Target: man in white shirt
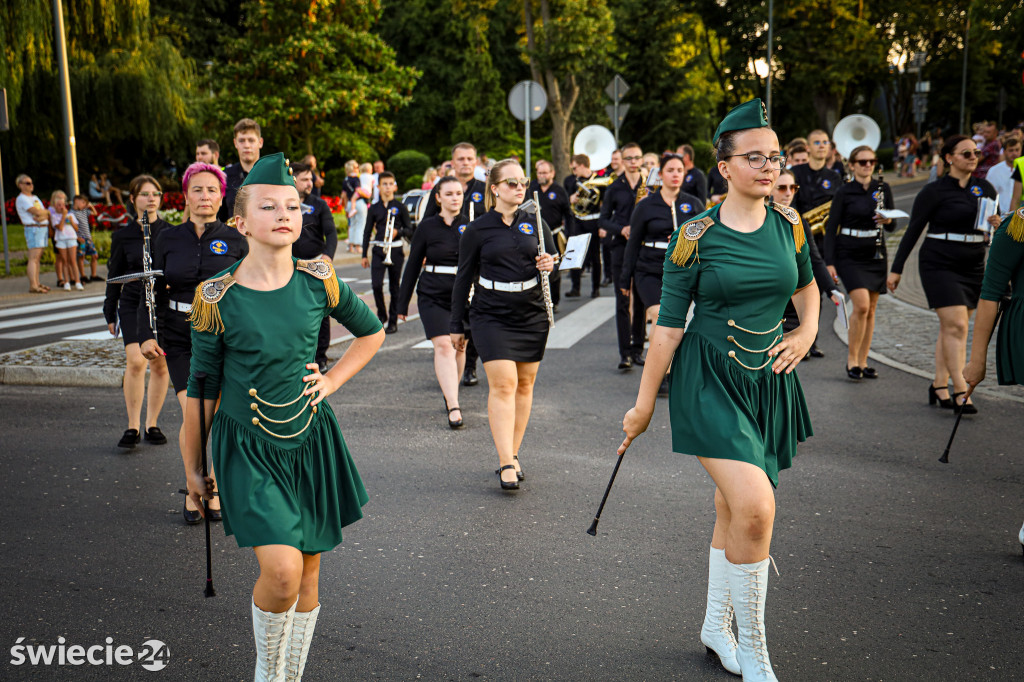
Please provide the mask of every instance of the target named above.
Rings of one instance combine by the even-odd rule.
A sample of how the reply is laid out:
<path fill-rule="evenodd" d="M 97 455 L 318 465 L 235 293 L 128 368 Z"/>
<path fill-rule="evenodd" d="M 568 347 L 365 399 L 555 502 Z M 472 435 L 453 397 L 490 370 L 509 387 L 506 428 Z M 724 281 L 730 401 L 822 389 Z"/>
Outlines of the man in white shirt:
<path fill-rule="evenodd" d="M 999 214 L 1007 214 L 1011 209 L 1011 204 L 1014 194 L 1014 181 L 1012 177 L 1014 162 L 1021 155 L 1022 147 L 1021 137 L 1008 137 L 1004 140 L 1003 147 L 1004 157 L 1002 161 L 992 166 L 989 170 L 985 178 L 998 191 L 999 201 Z"/>

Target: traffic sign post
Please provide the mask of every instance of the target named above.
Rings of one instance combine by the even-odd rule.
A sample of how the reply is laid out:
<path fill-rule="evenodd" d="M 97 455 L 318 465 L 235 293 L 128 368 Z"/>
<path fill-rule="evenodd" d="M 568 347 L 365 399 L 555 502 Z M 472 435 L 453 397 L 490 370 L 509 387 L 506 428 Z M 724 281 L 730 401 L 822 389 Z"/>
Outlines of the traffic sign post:
<path fill-rule="evenodd" d="M 8 233 L 6 217 L 5 198 L 3 188 L 2 161 L 0 161 L 0 224 L 2 224 L 2 229 L 5 269 L 7 275 L 11 274 L 9 250 Z M 9 130 L 9 123 L 6 92 L 6 88 L 0 88 L 0 133 Z"/>
<path fill-rule="evenodd" d="M 611 121 L 613 126 L 616 145 L 619 145 L 619 132 L 621 124 L 625 117 L 629 109 L 630 104 L 622 104 L 621 100 L 628 91 L 630 87 L 622 77 L 617 73 L 605 89 L 606 94 L 612 99 L 613 105 L 606 105 L 606 111 Z"/>
<path fill-rule="evenodd" d="M 535 81 L 527 80 L 517 83 L 511 90 L 508 97 L 508 105 L 512 115 L 518 120 L 525 122 L 525 175 L 531 175 L 531 121 L 539 118 L 546 111 L 547 100 L 546 93 L 541 85 Z"/>

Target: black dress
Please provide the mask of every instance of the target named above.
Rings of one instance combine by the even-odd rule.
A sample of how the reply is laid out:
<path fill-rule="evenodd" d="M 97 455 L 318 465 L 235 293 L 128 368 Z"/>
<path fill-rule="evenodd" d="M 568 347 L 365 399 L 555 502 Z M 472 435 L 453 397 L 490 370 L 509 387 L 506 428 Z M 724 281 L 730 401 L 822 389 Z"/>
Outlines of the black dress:
<path fill-rule="evenodd" d="M 463 234 L 459 248 L 458 274 L 452 291 L 450 333 L 465 334 L 464 314 L 471 284 L 477 283 L 469 312 L 474 342 L 484 362 L 503 359 L 518 362 L 538 362 L 543 358 L 549 327 L 535 260 L 538 254 L 537 216 L 517 210 L 510 225 L 506 225 L 498 211 L 491 210 L 470 224 Z M 521 282 L 534 285 L 522 291 L 505 291 L 484 287 L 484 279 L 499 284 Z M 543 224 L 546 253 L 554 253 L 553 240 L 548 226 Z"/>
<path fill-rule="evenodd" d="M 829 218 L 825 228 L 824 245 L 826 263 L 835 267 L 842 282 L 848 292 L 861 288 L 884 294 L 886 289 L 887 262 L 884 238 L 881 247 L 882 258 L 876 259 L 878 227 L 874 220 L 878 199 L 882 200 L 884 209 L 892 209 L 894 205 L 891 189 L 885 182 L 872 181 L 867 190 L 856 180 L 842 185 L 837 191 L 832 201 Z M 895 221 L 883 228 L 888 231 L 895 230 Z M 858 232 L 865 236 L 851 235 L 842 231 Z"/>
<path fill-rule="evenodd" d="M 449 335 L 450 329 L 452 291 L 456 278 L 454 270 L 458 267 L 460 238 L 467 225 L 463 216 L 456 216 L 452 225 L 448 225 L 439 214 L 424 219 L 414 232 L 409 255 L 402 279 L 397 309 L 398 315 L 407 315 L 414 286 L 417 294 L 419 314 L 427 339 Z M 446 272 L 433 272 L 433 268 L 444 268 Z"/>
<path fill-rule="evenodd" d="M 194 225 L 190 220 L 180 225 L 166 227 L 154 242 L 153 255 L 153 268 L 163 270 L 164 274 L 156 280 L 158 343 L 165 352 L 169 373 L 176 392 L 186 390 L 190 371 L 191 349 L 191 329 L 189 314 L 197 286 L 243 258 L 248 252 L 248 242 L 237 230 L 218 221 L 207 224 L 201 237 L 197 237 Z M 140 305 L 138 311 L 138 331 L 140 343 L 153 337 L 146 318 L 145 305 Z"/>
<path fill-rule="evenodd" d="M 138 310 L 140 306 L 145 309 L 143 281 L 134 281 L 120 284 L 107 282 L 103 310 L 104 317 L 108 325 L 119 321 L 124 346 L 140 343 L 138 328 L 139 321 Z M 110 255 L 107 264 L 107 278 L 143 271 L 143 249 L 144 239 L 141 226 L 136 220 L 112 233 Z M 164 229 L 172 226 L 159 218 L 150 224 L 150 244 L 151 254 L 157 237 Z M 148 310 L 143 318 L 148 327 Z"/>
<path fill-rule="evenodd" d="M 620 289 L 629 289 L 631 280 L 635 283 L 636 289 L 645 309 L 660 304 L 663 271 L 668 242 L 675 229 L 704 211 L 704 203 L 700 198 L 684 192 L 679 193 L 675 201 L 676 222 L 673 226 L 671 210 L 659 191 L 651 194 L 637 204 L 630 219 L 630 234 L 627 242 L 620 279 L 617 285 Z"/>
<path fill-rule="evenodd" d="M 892 273 L 901 274 L 907 258 L 927 226 L 927 235 L 952 235 L 973 240 L 969 242 L 926 237 L 919 251 L 918 258 L 920 277 L 930 309 L 961 305 L 971 309 L 977 308 L 984 272 L 985 248 L 983 233 L 973 229 L 981 197 L 996 198 L 996 190 L 985 180 L 971 177 L 966 187 L 961 187 L 958 180 L 948 175 L 924 186 L 915 199 L 909 224 L 902 238 L 891 268 Z"/>

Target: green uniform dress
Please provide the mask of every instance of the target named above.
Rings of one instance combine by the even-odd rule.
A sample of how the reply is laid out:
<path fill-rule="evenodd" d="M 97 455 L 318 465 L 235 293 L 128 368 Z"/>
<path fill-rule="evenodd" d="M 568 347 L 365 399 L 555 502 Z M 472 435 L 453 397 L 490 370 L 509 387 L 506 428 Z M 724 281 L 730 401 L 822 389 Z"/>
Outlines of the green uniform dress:
<path fill-rule="evenodd" d="M 361 507 L 369 500 L 332 410 L 325 399 L 315 409 L 301 393 L 309 385 L 301 380 L 311 372 L 304 366 L 314 361 L 321 321 L 330 314 L 357 337 L 374 334 L 382 328 L 377 318 L 347 286 L 338 282 L 332 267 L 321 261 L 296 261 L 297 268 L 284 288 L 259 292 L 236 283 L 232 276 L 238 264 L 200 286 L 193 309 L 191 374 L 188 386 L 188 397 L 200 396 L 195 372 L 206 372 L 205 399 L 222 398 L 211 427 L 211 451 L 218 483 L 226 534 L 235 535 L 239 546 L 288 545 L 310 554 L 331 550 L 342 542 L 342 528 L 362 517 Z M 196 309 L 203 307 L 217 317 L 215 324 L 197 323 Z M 213 304 L 199 300 L 209 290 Z"/>
<path fill-rule="evenodd" d="M 807 244 L 797 251 L 793 227 L 778 211 L 769 209 L 764 224 L 753 233 L 740 233 L 720 223 L 718 205 L 677 230 L 670 241 L 664 269 L 659 326 L 686 329 L 671 367 L 669 405 L 674 452 L 704 457 L 730 459 L 751 463 L 764 470 L 774 487 L 778 485 L 778 472 L 791 466 L 797 443 L 812 435 L 810 418 L 797 374 L 774 374 L 767 351 L 781 341 L 784 310 L 795 290 L 813 282 Z M 707 228 L 696 242 L 696 252 L 681 265 L 672 260 L 677 244 L 688 227 L 703 220 Z M 687 327 L 686 318 L 692 300 L 695 304 L 693 319 Z"/>
<path fill-rule="evenodd" d="M 997 333 L 996 358 L 998 383 L 1002 385 L 1015 384 L 1024 384 L 1024 243 L 1010 236 L 1009 227 L 1012 220 L 1024 221 L 1024 214 L 1004 221 L 993 237 L 981 290 L 981 299 L 998 302 L 1005 292 L 1008 282 L 1012 288 L 1012 297 L 1009 305 L 1004 309 Z"/>

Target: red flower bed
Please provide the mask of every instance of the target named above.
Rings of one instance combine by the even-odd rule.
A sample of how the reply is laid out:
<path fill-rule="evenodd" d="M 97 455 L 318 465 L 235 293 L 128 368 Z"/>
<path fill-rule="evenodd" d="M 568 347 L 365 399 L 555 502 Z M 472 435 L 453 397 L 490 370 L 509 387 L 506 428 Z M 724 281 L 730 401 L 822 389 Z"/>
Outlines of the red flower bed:
<path fill-rule="evenodd" d="M 340 196 L 334 196 L 322 195 L 322 199 L 326 202 L 332 213 L 338 213 L 342 211 L 342 200 Z"/>
<path fill-rule="evenodd" d="M 166 192 L 163 196 L 163 200 L 161 206 L 161 210 L 168 210 L 172 209 L 177 210 L 184 210 L 185 206 L 185 199 L 182 192 Z"/>

